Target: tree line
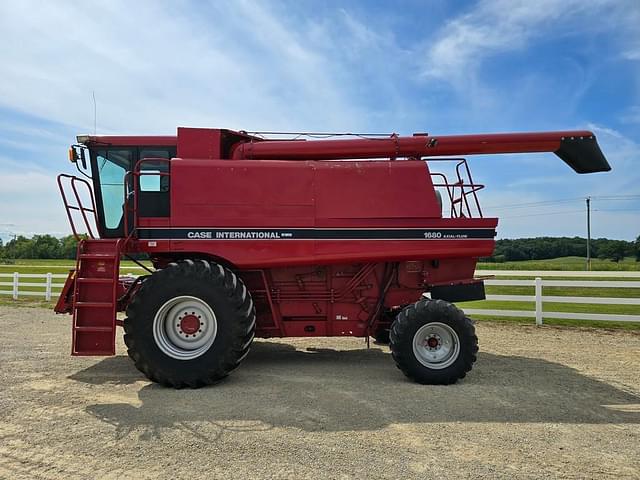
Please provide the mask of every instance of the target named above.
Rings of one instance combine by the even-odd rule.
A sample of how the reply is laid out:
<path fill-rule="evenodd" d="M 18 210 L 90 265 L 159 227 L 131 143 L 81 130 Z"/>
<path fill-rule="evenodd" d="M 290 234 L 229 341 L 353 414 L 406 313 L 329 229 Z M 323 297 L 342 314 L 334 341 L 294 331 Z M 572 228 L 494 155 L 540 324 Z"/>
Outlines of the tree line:
<path fill-rule="evenodd" d="M 506 239 L 497 240 L 494 255 L 482 260 L 492 262 L 549 259 L 568 256 L 586 257 L 586 239 L 581 237 L 536 237 L 534 238 Z M 0 260 L 7 261 L 14 259 L 75 259 L 76 255 L 77 241 L 72 234 L 61 238 L 45 234 L 31 237 L 21 236 L 16 237 L 5 244 L 0 240 Z M 600 238 L 591 240 L 591 254 L 593 258 L 609 259 L 617 262 L 626 257 L 633 257 L 640 262 L 640 236 L 634 241 L 615 240 Z"/>
<path fill-rule="evenodd" d="M 77 241 L 73 235 L 69 235 L 64 237 L 59 238 L 48 234 L 36 235 L 30 238 L 22 235 L 15 237 L 4 245 L 0 239 L 0 259 L 5 262 L 15 259 L 76 259 Z"/>
<path fill-rule="evenodd" d="M 586 257 L 587 243 L 586 238 L 578 237 L 537 237 L 533 238 L 507 239 L 497 240 L 494 255 L 482 260 L 490 262 L 496 262 L 530 260 L 539 260 L 570 256 Z M 626 257 L 633 257 L 640 262 L 640 236 L 634 241 L 615 240 L 603 238 L 592 239 L 590 245 L 591 258 L 609 259 L 617 263 Z"/>

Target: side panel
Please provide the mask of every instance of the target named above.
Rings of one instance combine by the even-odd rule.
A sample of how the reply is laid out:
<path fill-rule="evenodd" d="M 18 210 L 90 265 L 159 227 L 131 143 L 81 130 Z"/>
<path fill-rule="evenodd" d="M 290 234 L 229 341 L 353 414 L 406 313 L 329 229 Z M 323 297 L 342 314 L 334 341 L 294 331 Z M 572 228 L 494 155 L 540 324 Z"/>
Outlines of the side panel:
<path fill-rule="evenodd" d="M 178 252 L 208 255 L 224 259 L 239 268 L 263 268 L 298 265 L 395 261 L 430 258 L 478 257 L 490 254 L 493 250 L 496 219 L 442 219 L 426 164 L 418 161 L 380 161 L 320 162 L 199 160 L 173 159 L 171 171 L 171 225 L 167 228 L 149 226 L 139 230 L 142 249 L 151 253 Z"/>
<path fill-rule="evenodd" d="M 440 218 L 441 214 L 426 163 L 419 161 L 357 161 L 355 162 L 315 162 L 315 182 L 316 226 L 321 227 L 335 226 L 338 219 L 342 223 L 346 220 L 351 227 L 377 225 L 396 219 L 413 219 Z"/>
<path fill-rule="evenodd" d="M 329 265 L 313 265 L 256 270 L 242 270 L 236 271 L 252 293 L 257 315 L 257 335 L 261 337 L 286 336 L 362 336 L 377 330 L 380 326 L 387 327 L 392 317 L 384 312 L 396 312 L 404 306 L 418 300 L 423 292 L 446 288 L 449 292 L 465 294 L 473 276 L 475 259 L 452 259 L 439 262 L 410 261 L 396 264 L 374 263 L 360 263 Z M 382 292 L 384 301 L 378 304 Z"/>
<path fill-rule="evenodd" d="M 291 162 L 257 161 L 238 162 L 221 160 L 190 160 L 178 159 L 172 161 L 172 177 L 171 198 L 173 227 L 314 227 L 313 168 L 305 163 Z"/>

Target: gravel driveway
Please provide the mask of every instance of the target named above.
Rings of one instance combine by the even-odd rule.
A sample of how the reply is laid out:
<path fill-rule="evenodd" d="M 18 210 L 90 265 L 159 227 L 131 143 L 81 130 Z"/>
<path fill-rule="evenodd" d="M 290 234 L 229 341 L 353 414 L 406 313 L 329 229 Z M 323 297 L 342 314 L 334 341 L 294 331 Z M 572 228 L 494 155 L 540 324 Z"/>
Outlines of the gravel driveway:
<path fill-rule="evenodd" d="M 3 344 L 0 354 L 0 478 L 14 479 L 157 478 L 427 478 L 640 478 L 640 334 L 632 332 L 479 324 L 477 328 L 482 352 L 472 373 L 458 385 L 442 387 L 420 386 L 406 380 L 392 362 L 387 348 L 374 345 L 367 350 L 362 338 L 257 340 L 248 358 L 234 374 L 219 385 L 198 390 L 173 391 L 147 382 L 134 368 L 119 337 L 119 356 L 108 358 L 70 358 L 70 318 L 41 309 L 0 307 Z"/>

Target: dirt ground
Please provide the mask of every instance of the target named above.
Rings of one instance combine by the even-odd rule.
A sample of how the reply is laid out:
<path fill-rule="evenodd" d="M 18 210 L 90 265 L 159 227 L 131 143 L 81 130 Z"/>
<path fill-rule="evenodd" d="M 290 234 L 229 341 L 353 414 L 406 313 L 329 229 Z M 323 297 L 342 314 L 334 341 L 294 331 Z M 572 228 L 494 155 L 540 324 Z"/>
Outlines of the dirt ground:
<path fill-rule="evenodd" d="M 0 479 L 162 478 L 422 478 L 640 478 L 640 334 L 631 332 L 481 324 L 477 326 L 482 352 L 472 373 L 457 385 L 445 387 L 420 386 L 407 381 L 393 363 L 387 348 L 373 345 L 368 351 L 362 339 L 347 338 L 333 339 L 258 340 L 243 365 L 220 385 L 198 390 L 174 391 L 149 383 L 132 367 L 119 337 L 119 356 L 108 358 L 70 358 L 70 319 L 42 309 L 0 307 L 0 325 L 3 341 L 0 353 Z"/>

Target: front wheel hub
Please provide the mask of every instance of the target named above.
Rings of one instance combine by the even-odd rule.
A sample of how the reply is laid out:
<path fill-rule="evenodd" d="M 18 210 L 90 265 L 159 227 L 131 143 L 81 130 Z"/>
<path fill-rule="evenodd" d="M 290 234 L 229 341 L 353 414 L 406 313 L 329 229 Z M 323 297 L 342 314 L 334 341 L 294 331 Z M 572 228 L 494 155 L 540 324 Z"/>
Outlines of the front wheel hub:
<path fill-rule="evenodd" d="M 199 298 L 191 296 L 179 296 L 171 299 L 161 306 L 154 317 L 153 330 L 154 339 L 159 349 L 168 356 L 180 360 L 189 360 L 194 359 L 206 353 L 213 344 L 217 334 L 217 319 L 211 307 L 204 301 Z"/>
<path fill-rule="evenodd" d="M 439 337 L 435 335 L 431 335 L 426 341 L 425 344 L 430 350 L 434 350 L 438 348 L 441 344 L 440 343 Z"/>

